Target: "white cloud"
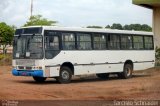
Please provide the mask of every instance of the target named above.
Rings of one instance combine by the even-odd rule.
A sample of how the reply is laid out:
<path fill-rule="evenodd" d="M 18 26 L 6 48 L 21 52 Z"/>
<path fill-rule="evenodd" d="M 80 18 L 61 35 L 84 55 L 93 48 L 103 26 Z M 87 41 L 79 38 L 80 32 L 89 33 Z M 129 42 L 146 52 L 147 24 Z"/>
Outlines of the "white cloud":
<path fill-rule="evenodd" d="M 29 6 L 29 5 L 28 1 L 24 0 L 6 0 L 7 4 L 5 7 L 1 8 L 0 9 L 4 10 L 1 12 L 0 13 L 1 14 L 3 15 L 0 17 L 0 21 L 2 21 L 6 22 L 6 23 L 11 25 L 22 26 L 29 16 L 28 17 L 29 13 L 29 10 L 28 12 Z"/>
<path fill-rule="evenodd" d="M 4 12 L 3 11 L 3 7 L 4 8 L 7 6 L 8 2 L 9 1 L 3 0 L 0 1 L 1 2 L 0 5 L 0 13 Z"/>
<path fill-rule="evenodd" d="M 114 23 L 129 24 L 134 23 L 147 24 L 152 25 L 152 11 L 132 4 L 132 0 L 34 0 L 34 6 L 33 10 L 34 10 L 33 14 L 40 14 L 44 17 L 49 19 L 58 21 L 60 25 L 65 26 L 79 26 L 98 25 L 105 26 L 105 25 Z M 18 26 L 22 26 L 26 21 L 28 18 L 30 14 L 30 0 L 0 0 L 1 1 L 2 1 L 0 5 L 0 10 L 3 8 L 3 11 L 0 11 L 0 15 L 1 13 L 3 17 L 0 17 L 0 21 L 4 21 L 9 24 L 13 24 Z"/>

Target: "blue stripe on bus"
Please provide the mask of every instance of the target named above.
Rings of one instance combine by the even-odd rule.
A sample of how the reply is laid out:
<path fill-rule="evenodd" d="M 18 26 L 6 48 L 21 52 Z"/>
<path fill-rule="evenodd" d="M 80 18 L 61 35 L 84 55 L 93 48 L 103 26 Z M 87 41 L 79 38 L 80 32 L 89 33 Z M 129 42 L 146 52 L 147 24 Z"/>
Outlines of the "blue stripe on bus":
<path fill-rule="evenodd" d="M 25 70 L 21 71 L 14 69 L 13 68 L 12 73 L 14 76 L 30 76 L 39 77 L 43 77 L 43 70 L 26 70 L 28 71 Z"/>

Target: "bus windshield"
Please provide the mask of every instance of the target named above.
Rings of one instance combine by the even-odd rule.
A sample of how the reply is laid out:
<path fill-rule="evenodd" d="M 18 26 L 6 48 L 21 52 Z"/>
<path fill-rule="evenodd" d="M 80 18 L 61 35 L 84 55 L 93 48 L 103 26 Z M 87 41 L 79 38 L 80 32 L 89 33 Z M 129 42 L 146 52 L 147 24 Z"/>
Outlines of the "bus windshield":
<path fill-rule="evenodd" d="M 19 36 L 15 36 L 14 38 L 13 47 L 14 47 L 13 54 L 13 58 L 16 59 L 42 59 L 43 57 L 43 42 L 42 35 L 23 35 Z"/>

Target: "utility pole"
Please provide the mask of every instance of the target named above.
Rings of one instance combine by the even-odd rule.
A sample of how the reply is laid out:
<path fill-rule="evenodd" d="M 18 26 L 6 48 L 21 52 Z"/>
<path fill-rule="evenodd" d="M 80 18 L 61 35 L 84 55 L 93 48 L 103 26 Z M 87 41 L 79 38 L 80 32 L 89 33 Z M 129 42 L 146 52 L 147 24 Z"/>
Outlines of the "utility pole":
<path fill-rule="evenodd" d="M 29 17 L 32 17 L 33 13 L 33 0 L 31 0 L 31 16 Z"/>

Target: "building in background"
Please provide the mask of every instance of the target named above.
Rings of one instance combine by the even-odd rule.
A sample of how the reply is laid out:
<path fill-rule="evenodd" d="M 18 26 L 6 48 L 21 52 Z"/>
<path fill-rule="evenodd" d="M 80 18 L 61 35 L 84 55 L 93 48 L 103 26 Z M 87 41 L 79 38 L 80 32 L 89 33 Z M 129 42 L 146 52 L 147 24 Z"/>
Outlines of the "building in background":
<path fill-rule="evenodd" d="M 11 45 L 7 45 L 6 48 L 6 53 L 11 54 L 13 51 L 13 46 Z M 0 44 L 0 54 L 4 53 L 3 52 L 3 45 Z"/>
<path fill-rule="evenodd" d="M 133 0 L 133 4 L 135 4 L 146 8 L 153 9 L 153 30 L 155 37 L 155 45 L 159 47 L 160 47 L 160 0 Z"/>

